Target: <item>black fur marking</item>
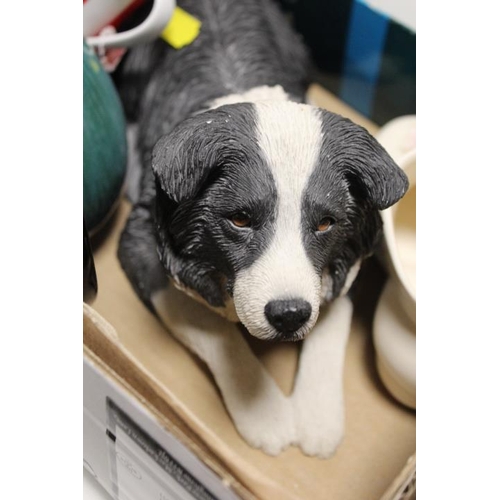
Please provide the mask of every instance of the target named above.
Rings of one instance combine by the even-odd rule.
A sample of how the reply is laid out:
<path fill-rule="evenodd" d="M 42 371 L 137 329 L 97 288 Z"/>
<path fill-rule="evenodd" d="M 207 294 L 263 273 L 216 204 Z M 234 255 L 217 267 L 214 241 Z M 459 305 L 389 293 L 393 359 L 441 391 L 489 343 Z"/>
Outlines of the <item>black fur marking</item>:
<path fill-rule="evenodd" d="M 180 124 L 171 134 L 159 141 L 153 152 L 153 168 L 157 181 L 157 203 L 156 212 L 160 257 L 170 276 L 177 276 L 181 282 L 197 292 L 212 306 L 222 306 L 232 291 L 235 273 L 251 264 L 265 251 L 272 237 L 276 215 L 276 189 L 271 172 L 256 142 L 256 119 L 254 105 L 246 103 L 224 106 L 192 117 Z M 231 223 L 231 216 L 243 212 L 251 218 L 251 227 L 237 228 Z"/>
<path fill-rule="evenodd" d="M 157 203 L 155 181 L 150 168 L 153 148 L 159 139 L 188 117 L 207 108 L 214 99 L 231 94 L 242 93 L 256 86 L 281 85 L 293 100 L 304 101 L 308 82 L 308 60 L 305 48 L 275 3 L 268 0 L 179 0 L 178 5 L 202 21 L 201 33 L 193 43 L 180 50 L 171 49 L 161 40 L 133 49 L 115 78 L 130 119 L 139 123 L 138 147 L 144 171 L 140 199 L 134 206 L 120 241 L 119 259 L 136 292 L 150 308 L 151 293 L 166 285 L 166 273 L 178 276 L 184 284 L 197 291 L 212 305 L 222 305 L 227 292 L 232 292 L 233 273 L 237 266 L 249 265 L 265 248 L 274 215 L 275 186 L 260 157 L 255 157 L 255 167 L 266 171 L 249 176 L 247 186 L 241 186 L 239 197 L 225 195 L 224 201 L 232 202 L 249 197 L 258 204 L 263 215 L 262 228 L 247 237 L 232 235 L 235 255 L 224 267 L 222 255 L 231 253 L 227 245 L 220 249 L 220 254 L 207 243 L 200 243 L 210 231 L 203 228 L 203 217 L 198 214 L 200 223 L 191 239 L 185 236 L 192 246 L 181 251 L 182 242 L 180 236 L 174 241 L 164 224 L 174 222 L 188 224 L 188 211 L 200 209 L 196 204 L 180 206 L 160 189 Z M 201 256 L 192 256 L 203 249 L 207 250 L 208 264 L 201 266 Z M 182 180 L 170 178 L 175 187 L 164 186 L 167 193 L 176 191 Z M 204 212 L 207 223 L 215 219 L 208 205 Z M 181 187 L 177 194 L 186 197 L 194 193 Z M 164 269 L 157 255 L 158 242 L 160 246 Z M 209 185 L 214 179 L 202 176 L 201 181 Z M 197 173 L 193 174 L 191 186 L 196 185 Z M 220 169 L 217 175 L 231 170 Z M 159 216 L 155 222 L 156 205 Z"/>
<path fill-rule="evenodd" d="M 351 120 L 321 109 L 323 137 L 321 165 L 325 164 L 342 170 L 349 183 L 351 192 L 355 192 L 366 199 L 369 204 L 379 210 L 383 210 L 395 204 L 406 192 L 409 186 L 409 182 L 405 173 L 398 166 L 377 140 L 362 127 L 353 123 Z"/>
<path fill-rule="evenodd" d="M 303 239 L 306 250 L 318 273 L 327 267 L 333 279 L 332 299 L 337 297 L 343 288 L 349 270 L 358 259 L 367 257 L 372 253 L 380 235 L 381 221 L 378 210 L 392 205 L 404 195 L 408 186 L 408 181 L 406 176 L 374 138 L 363 128 L 338 115 L 321 110 L 323 139 L 318 162 L 309 180 L 303 196 L 303 213 L 302 217 Z M 324 216 L 331 216 L 334 222 L 333 226 L 325 232 L 316 231 L 318 223 Z"/>
<path fill-rule="evenodd" d="M 118 249 L 118 258 L 135 291 L 148 308 L 152 310 L 151 298 L 154 292 L 164 288 L 168 285 L 168 276 L 158 257 L 155 224 L 152 212 L 152 205 L 155 198 L 155 192 L 153 172 L 149 169 L 143 179 L 140 201 L 134 205 L 120 238 Z"/>
<path fill-rule="evenodd" d="M 179 50 L 171 49 L 162 39 L 132 51 L 122 68 L 118 84 L 123 97 L 134 101 L 134 109 L 129 115 L 138 117 L 140 125 L 139 143 L 144 156 L 145 165 L 149 164 L 149 155 L 158 139 L 171 131 L 173 127 L 187 117 L 204 109 L 215 99 L 231 94 L 240 94 L 257 86 L 270 85 L 281 85 L 293 100 L 304 101 L 308 83 L 308 60 L 305 48 L 275 3 L 269 0 L 180 0 L 177 5 L 202 21 L 200 33 L 193 43 Z M 142 102 L 137 104 L 137 87 L 143 92 Z"/>

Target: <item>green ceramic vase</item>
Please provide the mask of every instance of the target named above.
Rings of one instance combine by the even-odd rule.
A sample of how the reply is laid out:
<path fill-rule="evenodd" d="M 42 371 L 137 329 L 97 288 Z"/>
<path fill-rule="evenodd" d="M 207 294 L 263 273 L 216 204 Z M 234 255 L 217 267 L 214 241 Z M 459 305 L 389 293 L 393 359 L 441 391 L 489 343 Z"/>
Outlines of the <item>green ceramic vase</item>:
<path fill-rule="evenodd" d="M 122 105 L 111 78 L 102 67 L 94 52 L 84 42 L 83 47 L 83 204 L 84 218 L 90 233 L 94 233 L 107 219 L 117 205 L 125 178 L 127 158 L 126 124 Z"/>

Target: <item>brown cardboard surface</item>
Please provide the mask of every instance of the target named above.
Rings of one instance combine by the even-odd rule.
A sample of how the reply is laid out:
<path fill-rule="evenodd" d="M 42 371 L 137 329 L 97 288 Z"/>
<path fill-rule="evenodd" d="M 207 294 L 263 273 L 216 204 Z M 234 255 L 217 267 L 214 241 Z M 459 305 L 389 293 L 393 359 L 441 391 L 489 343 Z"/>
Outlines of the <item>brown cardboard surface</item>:
<path fill-rule="evenodd" d="M 151 379 L 146 371 L 124 347 L 120 342 L 115 330 L 105 319 L 89 306 L 84 304 L 83 326 L 84 336 L 84 356 L 105 373 L 107 377 L 120 385 L 122 390 L 138 400 L 153 416 L 160 425 L 187 447 L 204 463 L 218 475 L 224 482 L 228 486 L 244 500 L 255 500 L 255 496 L 228 470 L 220 460 L 190 429 L 185 422 L 181 420 L 162 396 L 162 392 Z"/>
<path fill-rule="evenodd" d="M 375 369 L 370 327 L 373 311 L 383 278 L 377 266 L 372 264 L 363 276 L 362 289 L 356 302 L 355 315 L 346 355 L 345 372 L 346 436 L 335 456 L 325 461 L 305 456 L 296 448 L 290 448 L 277 457 L 271 457 L 248 446 L 237 433 L 227 413 L 213 380 L 203 365 L 173 338 L 137 298 L 119 265 L 116 254 L 119 235 L 130 207 L 123 202 L 105 234 L 101 234 L 95 249 L 95 259 L 99 288 L 98 297 L 93 307 L 115 327 L 120 342 L 136 362 L 137 370 L 150 380 L 157 394 L 244 485 L 262 499 L 318 499 L 367 500 L 380 498 L 415 451 L 415 413 L 402 407 L 391 398 L 380 383 Z M 289 392 L 292 385 L 298 350 L 297 344 L 276 344 L 268 347 L 261 342 L 252 342 L 253 347 L 285 392 Z M 352 112 L 340 102 L 316 87 L 310 95 L 318 105 L 347 116 L 374 132 L 376 127 Z"/>

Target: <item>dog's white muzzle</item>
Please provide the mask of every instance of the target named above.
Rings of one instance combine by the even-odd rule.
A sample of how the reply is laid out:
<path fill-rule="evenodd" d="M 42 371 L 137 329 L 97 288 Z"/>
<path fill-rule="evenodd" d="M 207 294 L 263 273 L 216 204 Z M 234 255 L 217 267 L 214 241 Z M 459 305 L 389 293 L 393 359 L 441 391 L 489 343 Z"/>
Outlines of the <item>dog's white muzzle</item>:
<path fill-rule="evenodd" d="M 319 311 L 321 288 L 321 281 L 305 252 L 299 233 L 282 226 L 281 230 L 276 233 L 270 246 L 259 259 L 236 275 L 233 296 L 236 312 L 240 320 L 253 336 L 263 339 L 300 340 L 309 332 L 316 322 Z"/>

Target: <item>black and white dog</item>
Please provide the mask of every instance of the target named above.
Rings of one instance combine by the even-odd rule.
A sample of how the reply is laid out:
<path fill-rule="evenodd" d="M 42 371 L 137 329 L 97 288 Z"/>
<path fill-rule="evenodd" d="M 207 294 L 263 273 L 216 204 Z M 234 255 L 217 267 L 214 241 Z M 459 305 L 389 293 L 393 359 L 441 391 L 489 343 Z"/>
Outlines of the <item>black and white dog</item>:
<path fill-rule="evenodd" d="M 372 254 L 381 226 L 379 211 L 392 205 L 404 195 L 408 184 L 406 177 L 380 145 L 367 131 L 341 116 L 304 104 L 307 85 L 307 59 L 305 50 L 277 7 L 268 0 L 187 0 L 178 4 L 203 22 L 199 37 L 190 45 L 178 51 L 166 48 L 161 41 L 132 53 L 123 69 L 124 97 L 139 126 L 138 148 L 144 167 L 140 195 L 133 208 L 120 242 L 119 259 L 133 286 L 145 304 L 159 316 L 171 333 L 207 363 L 220 389 L 227 408 L 242 436 L 252 445 L 274 455 L 292 443 L 300 446 L 305 453 L 325 457 L 333 454 L 343 435 L 344 420 L 342 379 L 344 351 L 350 327 L 352 304 L 346 295 L 364 258 Z M 304 340 L 293 394 L 286 398 L 251 351 L 238 328 L 238 321 L 258 339 Z"/>

